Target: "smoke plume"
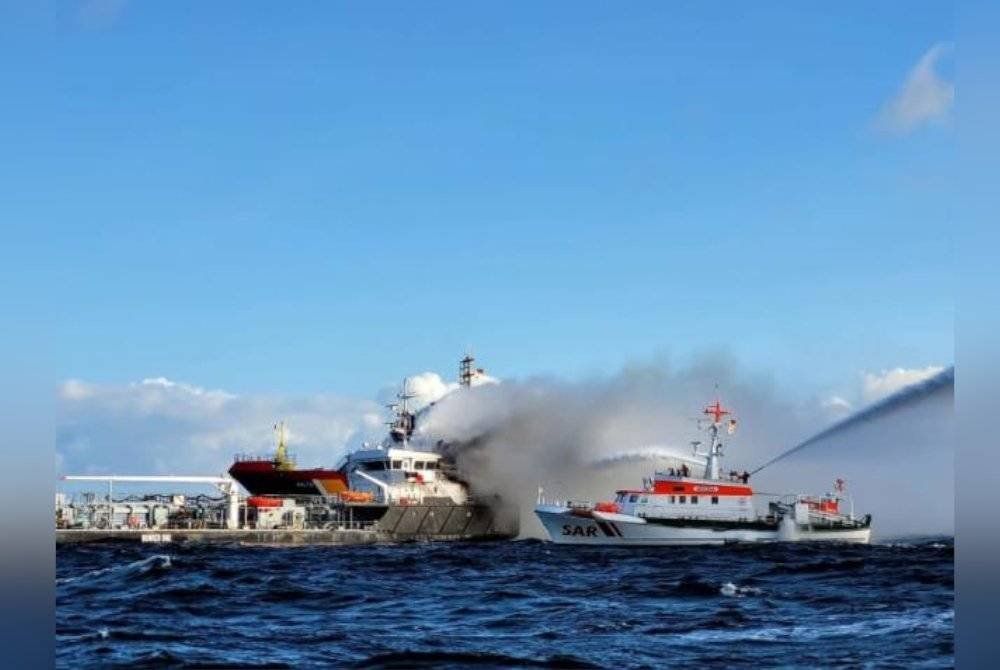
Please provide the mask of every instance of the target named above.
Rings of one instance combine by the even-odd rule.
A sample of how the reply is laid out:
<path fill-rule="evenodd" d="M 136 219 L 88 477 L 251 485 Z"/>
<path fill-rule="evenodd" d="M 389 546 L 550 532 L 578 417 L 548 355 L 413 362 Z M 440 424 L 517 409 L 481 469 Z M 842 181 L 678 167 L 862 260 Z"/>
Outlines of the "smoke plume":
<path fill-rule="evenodd" d="M 532 512 L 539 485 L 549 499 L 603 500 L 617 489 L 635 487 L 656 468 L 674 467 L 691 458 L 691 440 L 704 439 L 698 428 L 702 408 L 715 398 L 715 386 L 723 390 L 723 400 L 740 409 L 738 416 L 785 416 L 787 422 L 749 422 L 730 454 L 731 461 L 745 464 L 793 436 L 798 412 L 777 398 L 769 381 L 742 373 L 728 357 L 704 357 L 688 366 L 675 369 L 663 362 L 630 366 L 613 376 L 574 381 L 551 378 L 536 378 L 462 390 L 442 398 L 418 423 L 418 440 L 437 445 L 452 457 L 478 493 L 499 493 L 504 499 L 518 503 L 524 534 L 536 536 L 542 532 Z"/>
<path fill-rule="evenodd" d="M 747 373 L 726 356 L 710 356 L 676 368 L 664 362 L 628 366 L 616 375 L 573 381 L 543 376 L 459 391 L 446 396 L 423 415 L 416 439 L 449 453 L 478 493 L 496 493 L 519 507 L 523 535 L 540 537 L 543 532 L 532 512 L 539 485 L 548 499 L 607 500 L 617 489 L 638 487 L 654 470 L 678 466 L 692 455 L 691 441 L 706 438 L 699 428 L 702 408 L 716 399 L 717 388 L 724 404 L 734 409 L 739 425 L 736 435 L 725 437 L 725 469 L 747 469 L 829 421 L 829 409 L 814 399 L 795 401 L 781 397 L 768 376 Z M 824 431 L 823 448 L 800 451 L 753 484 L 758 491 L 823 493 L 837 476 L 846 476 L 859 504 L 858 514 L 872 512 L 877 536 L 952 531 L 953 482 L 950 466 L 950 409 L 947 404 L 902 405 L 890 398 L 877 405 L 882 410 L 867 412 L 839 425 L 838 430 L 852 426 L 849 442 L 835 438 L 832 431 Z M 923 493 L 929 476 L 935 476 L 943 502 L 937 502 L 933 514 L 914 515 L 912 498 Z M 886 477 L 892 477 L 891 493 L 885 486 Z"/>

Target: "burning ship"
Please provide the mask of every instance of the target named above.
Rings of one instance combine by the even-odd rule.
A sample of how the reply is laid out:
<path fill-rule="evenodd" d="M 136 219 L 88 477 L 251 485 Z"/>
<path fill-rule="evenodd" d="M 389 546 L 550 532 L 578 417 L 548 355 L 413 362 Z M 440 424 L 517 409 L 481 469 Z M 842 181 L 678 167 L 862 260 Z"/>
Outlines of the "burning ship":
<path fill-rule="evenodd" d="M 852 500 L 848 512 L 841 509 L 845 501 L 843 480 L 836 480 L 835 491 L 821 496 L 791 495 L 768 502 L 765 512 L 758 511 L 754 503 L 755 494 L 749 483 L 750 474 L 732 471 L 724 476 L 722 468 L 723 444 L 719 437 L 723 417 L 729 416 L 729 433 L 735 432 L 736 423 L 729 411 L 718 401 L 703 410 L 710 418 L 708 451 L 700 453 L 696 441 L 694 458 L 684 460 L 705 468 L 701 476 L 692 476 L 688 464 L 658 473 L 644 481 L 642 488 L 618 490 L 612 502 L 546 502 L 541 489 L 535 512 L 553 542 L 564 544 L 621 545 L 685 545 L 772 541 L 837 541 L 868 544 L 871 536 L 871 516 L 854 517 Z"/>
<path fill-rule="evenodd" d="M 288 453 L 283 424 L 277 425 L 278 445 L 274 454 L 266 457 L 238 455 L 228 474 L 250 493 L 249 504 L 266 507 L 282 499 L 293 498 L 305 503 L 324 501 L 339 507 L 340 516 L 359 523 L 376 523 L 379 529 L 401 538 L 438 539 L 501 539 L 515 537 L 519 531 L 516 517 L 496 498 L 485 500 L 475 497 L 450 460 L 438 452 L 414 448 L 410 441 L 416 426 L 417 414 L 411 411 L 408 403 L 414 396 L 408 393 L 405 380 L 397 402 L 390 406 L 395 414 L 386 439 L 381 444 L 365 446 L 346 455 L 335 468 L 300 469 Z M 474 359 L 467 355 L 461 362 L 459 378 L 460 390 L 474 386 L 485 373 L 473 366 Z"/>

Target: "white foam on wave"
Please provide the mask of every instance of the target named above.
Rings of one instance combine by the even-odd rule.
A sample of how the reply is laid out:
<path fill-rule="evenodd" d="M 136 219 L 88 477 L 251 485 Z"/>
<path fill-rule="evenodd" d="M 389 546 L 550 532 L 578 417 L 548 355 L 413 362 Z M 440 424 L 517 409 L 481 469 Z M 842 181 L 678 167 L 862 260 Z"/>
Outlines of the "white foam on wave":
<path fill-rule="evenodd" d="M 143 572 L 154 567 L 165 568 L 172 568 L 172 557 L 164 554 L 159 554 L 125 564 L 106 567 L 89 571 L 77 576 L 60 578 L 55 579 L 57 585 L 92 579 L 108 573 L 112 573 L 124 571 L 138 571 Z"/>
<path fill-rule="evenodd" d="M 912 630 L 945 630 L 954 628 L 954 610 L 943 612 L 929 612 L 917 610 L 908 614 L 842 623 L 772 627 L 745 630 L 703 631 L 695 631 L 677 636 L 674 640 L 680 643 L 687 643 L 759 641 L 769 642 L 812 641 L 826 638 L 846 636 L 859 637 L 872 637 Z"/>
<path fill-rule="evenodd" d="M 749 595 L 759 595 L 763 592 L 759 588 L 748 586 L 740 586 L 730 582 L 725 582 L 720 588 L 720 594 L 729 597 L 735 597 L 739 598 L 748 596 Z"/>

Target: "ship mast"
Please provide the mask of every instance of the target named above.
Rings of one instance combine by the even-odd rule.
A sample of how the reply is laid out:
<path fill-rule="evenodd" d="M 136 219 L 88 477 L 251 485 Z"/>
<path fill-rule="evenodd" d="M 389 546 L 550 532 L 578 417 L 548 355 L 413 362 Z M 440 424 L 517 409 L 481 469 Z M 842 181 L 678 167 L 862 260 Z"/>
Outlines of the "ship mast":
<path fill-rule="evenodd" d="M 475 360 L 470 351 L 460 362 L 459 381 L 460 385 L 464 387 L 471 387 L 475 374 L 473 366 Z"/>
<path fill-rule="evenodd" d="M 417 397 L 413 394 L 408 393 L 408 379 L 404 378 L 401 390 L 396 396 L 399 402 L 388 405 L 396 414 L 395 420 L 389 423 L 390 427 L 390 435 L 393 441 L 402 443 L 404 448 L 408 448 L 408 439 L 413 432 L 415 425 L 414 417 L 408 408 L 408 400 Z"/>
<path fill-rule="evenodd" d="M 287 453 L 285 423 L 283 420 L 273 426 L 278 438 L 278 443 L 275 458 L 276 464 L 279 469 L 285 470 L 294 468 L 294 463 L 289 457 Z"/>
<path fill-rule="evenodd" d="M 715 403 L 705 408 L 703 413 L 712 417 L 712 422 L 709 428 L 710 440 L 708 452 L 706 456 L 705 479 L 716 480 L 720 478 L 721 463 L 723 454 L 722 449 L 723 445 L 719 437 L 719 430 L 724 416 L 731 414 L 730 410 L 724 408 L 718 398 Z M 730 418 L 730 433 L 735 428 L 735 421 Z"/>

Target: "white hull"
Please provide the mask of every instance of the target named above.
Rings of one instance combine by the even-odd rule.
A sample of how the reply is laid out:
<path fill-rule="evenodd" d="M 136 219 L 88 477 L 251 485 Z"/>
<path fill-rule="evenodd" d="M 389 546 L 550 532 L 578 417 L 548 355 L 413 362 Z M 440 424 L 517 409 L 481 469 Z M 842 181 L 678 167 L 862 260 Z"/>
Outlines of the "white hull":
<path fill-rule="evenodd" d="M 568 508 L 541 504 L 535 512 L 553 542 L 562 544 L 636 546 L 717 545 L 734 542 L 817 541 L 833 541 L 866 544 L 870 542 L 871 528 L 825 529 L 798 526 L 788 519 L 775 529 L 698 527 L 696 520 L 690 525 L 678 526 L 649 523 L 644 519 L 627 515 L 593 512 L 589 516 L 575 514 Z"/>

